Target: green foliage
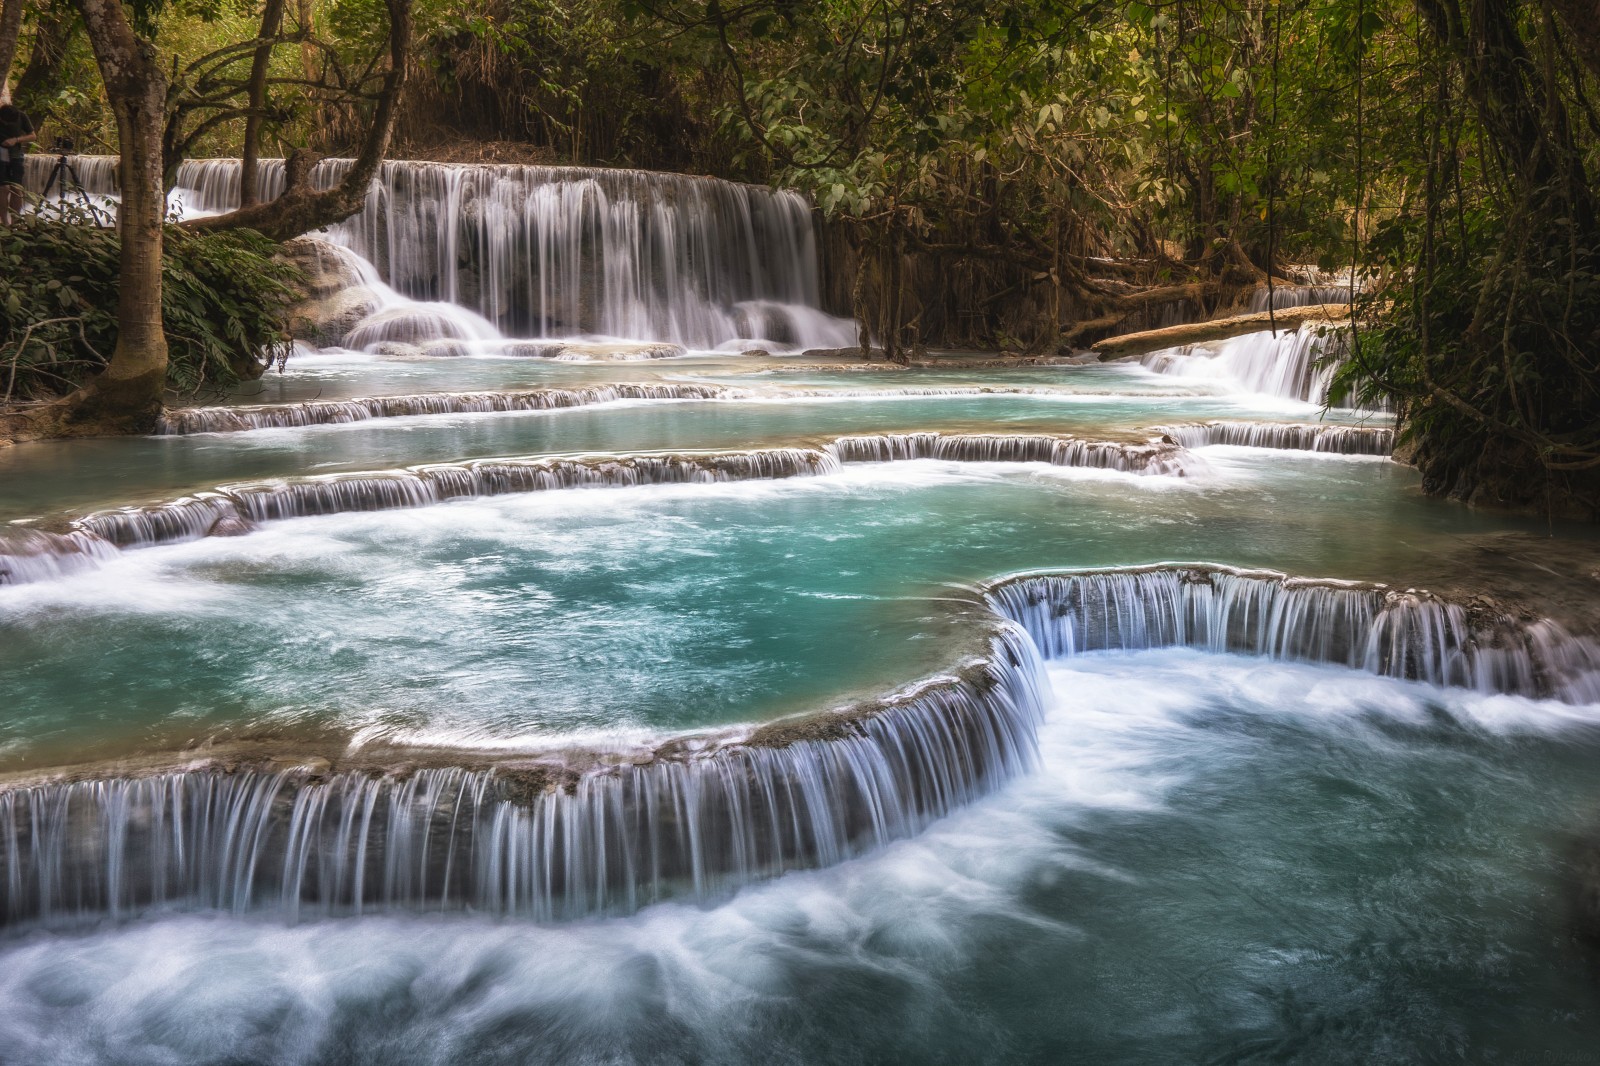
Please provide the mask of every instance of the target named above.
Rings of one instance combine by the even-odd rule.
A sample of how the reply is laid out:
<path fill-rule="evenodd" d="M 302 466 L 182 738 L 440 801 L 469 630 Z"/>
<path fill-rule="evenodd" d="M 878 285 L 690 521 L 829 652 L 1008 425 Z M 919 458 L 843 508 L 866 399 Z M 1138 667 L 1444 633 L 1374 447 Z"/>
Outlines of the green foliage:
<path fill-rule="evenodd" d="M 0 232 L 0 358 L 0 402 L 45 399 L 69 391 L 106 364 L 116 344 L 119 241 L 114 231 L 68 213 L 66 217 L 27 216 Z M 163 316 L 170 349 L 168 387 L 186 393 L 222 388 L 255 376 L 289 351 L 283 316 L 301 279 L 294 267 L 273 258 L 274 244 L 247 230 L 195 235 L 168 227 L 163 268 Z"/>
<path fill-rule="evenodd" d="M 416 126 L 425 136 L 530 142 L 562 161 L 683 169 L 704 166 L 708 150 L 702 121 L 686 103 L 699 69 L 687 52 L 655 36 L 635 36 L 619 21 L 622 5 L 608 0 L 419 0 L 416 18 L 428 88 L 418 88 Z"/>
<path fill-rule="evenodd" d="M 1223 295 L 1298 263 L 1368 274 L 1376 286 L 1361 312 L 1361 340 L 1343 386 L 1400 397 L 1413 430 L 1440 457 L 1430 482 L 1451 481 L 1494 442 L 1509 440 L 1547 469 L 1600 471 L 1600 197 L 1600 50 L 1576 0 L 1302 0 L 1081 3 L 1035 0 L 416 0 L 416 68 L 400 133 L 416 147 L 474 139 L 524 141 L 557 160 L 689 171 L 801 188 L 828 218 L 834 276 L 879 344 L 914 346 L 959 319 L 963 342 L 1054 345 L 1069 325 L 1125 312 L 1127 285 L 1199 280 Z M 308 90 L 312 69 L 352 71 L 345 86 L 369 90 L 385 18 L 379 0 L 310 0 L 292 5 L 286 36 L 273 56 L 267 143 L 340 150 L 360 105 Z M 141 9 L 159 13 L 163 55 L 185 60 L 250 38 L 262 0 L 148 0 Z M 207 129 L 195 150 L 233 151 L 236 118 Z M 93 332 L 80 324 L 53 342 L 92 363 Z M 227 349 L 206 348 L 189 383 L 215 380 L 218 354 L 241 342 L 220 328 Z M 167 309 L 175 335 L 200 329 L 182 305 Z M 24 37 L 52 21 L 30 14 Z M 227 276 L 199 304 L 223 299 Z M 1110 282 L 1103 256 L 1121 259 Z M 68 68 L 87 63 L 81 42 Z"/>
<path fill-rule="evenodd" d="M 1465 13 L 1451 0 L 1425 4 L 1421 49 L 1411 76 L 1390 83 L 1409 96 L 1411 147 L 1386 146 L 1383 157 L 1389 179 L 1410 193 L 1400 208 L 1378 222 L 1364 251 L 1374 266 L 1392 279 L 1384 292 L 1368 300 L 1363 317 L 1369 325 L 1357 363 L 1346 376 L 1369 378 L 1369 387 L 1399 399 L 1426 489 L 1479 501 L 1600 518 L 1600 206 L 1594 180 L 1600 125 L 1591 102 L 1600 63 L 1586 70 L 1566 59 L 1576 31 L 1521 0 L 1485 0 Z"/>

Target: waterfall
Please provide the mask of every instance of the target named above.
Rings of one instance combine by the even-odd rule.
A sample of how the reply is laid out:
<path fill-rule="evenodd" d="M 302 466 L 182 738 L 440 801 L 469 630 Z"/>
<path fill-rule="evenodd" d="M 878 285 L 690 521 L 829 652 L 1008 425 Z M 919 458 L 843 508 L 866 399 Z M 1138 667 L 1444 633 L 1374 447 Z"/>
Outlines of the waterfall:
<path fill-rule="evenodd" d="M 1264 313 L 1270 309 L 1277 310 L 1317 304 L 1349 304 L 1352 300 L 1352 290 L 1348 280 L 1341 284 L 1287 285 L 1275 285 L 1269 299 L 1268 290 L 1263 286 L 1257 288 L 1252 295 L 1250 309 L 1252 313 Z"/>
<path fill-rule="evenodd" d="M 1180 449 L 1160 443 L 1099 442 L 1047 436 L 951 435 L 921 433 L 842 438 L 819 447 L 788 447 L 746 451 L 496 458 L 377 471 L 308 476 L 234 484 L 160 503 L 95 512 L 75 519 L 71 534 L 0 533 L 0 586 L 50 578 L 92 565 L 121 548 L 144 547 L 249 532 L 259 522 L 331 514 L 422 507 L 457 499 L 567 489 L 746 481 L 821 476 L 837 472 L 842 464 L 932 458 L 966 462 L 1038 462 L 1151 475 L 1183 475 Z"/>
<path fill-rule="evenodd" d="M 627 912 L 664 899 L 711 900 L 761 877 L 840 862 L 906 837 L 1036 765 L 1036 732 L 1050 698 L 1040 659 L 1168 646 L 1341 665 L 1392 677 L 1573 702 L 1600 702 L 1600 646 L 1547 620 L 1527 622 L 1447 603 L 1426 593 L 1198 564 L 1022 575 L 990 583 L 980 593 L 995 616 L 981 653 L 948 675 L 848 709 L 770 723 L 747 733 L 675 738 L 625 762 L 595 758 L 587 766 L 510 754 L 480 767 L 395 767 L 392 752 L 373 765 L 333 769 L 201 766 L 134 777 L 11 785 L 0 790 L 0 918 L 10 925 L 132 916 L 152 907 L 210 908 L 300 918 L 395 910 L 468 910 L 550 921 Z"/>
<path fill-rule="evenodd" d="M 295 404 L 181 408 L 165 410 L 157 430 L 159 436 L 352 423 L 382 418 L 424 415 L 555 410 L 629 400 L 711 400 L 749 396 L 748 392 L 724 386 L 674 383 L 650 384 L 621 384 L 568 388 L 545 388 L 516 392 L 449 393 L 363 398 L 339 401 L 311 401 Z"/>
<path fill-rule="evenodd" d="M 563 388 L 551 387 L 512 392 L 434 393 L 246 406 L 230 405 L 166 409 L 158 424 L 157 435 L 175 435 L 345 424 L 381 418 L 452 414 L 555 410 L 628 400 L 687 401 L 888 400 L 996 396 L 1029 396 L 1074 399 L 1087 395 L 1123 396 L 1127 393 L 1095 394 L 1042 387 L 1016 386 L 965 386 L 862 389 L 818 388 L 771 388 L 760 391 L 730 386 L 677 383 L 622 383 L 606 385 Z"/>
<path fill-rule="evenodd" d="M 883 701 L 759 728 L 751 737 L 706 748 L 679 740 L 640 763 L 575 770 L 535 763 L 482 770 L 423 769 L 399 773 L 204 770 L 13 788 L 0 792 L 0 914 L 7 923 L 126 916 L 157 905 L 272 912 L 291 918 L 369 911 L 462 909 L 548 920 L 627 912 L 667 898 L 713 899 L 757 878 L 840 862 L 907 836 L 1032 767 L 1048 687 L 1031 644 L 1015 627 L 1000 626 L 984 659 Z"/>
<path fill-rule="evenodd" d="M 1384 586 L 1291 578 L 1277 573 L 1194 565 L 1022 576 L 993 584 L 988 593 L 993 610 L 1026 629 L 1045 658 L 1061 658 L 1092 651 L 1184 646 L 1210 651 L 1343 665 L 1380 675 L 1574 703 L 1600 702 L 1600 642 L 1572 635 L 1552 620 L 1523 621 L 1481 611 L 1473 613 L 1424 592 L 1394 590 Z"/>
<path fill-rule="evenodd" d="M 1113 470 L 1133 473 L 1183 475 L 1179 448 L 1161 444 L 1089 441 L 1055 435 L 943 434 L 936 432 L 844 436 L 833 441 L 832 449 L 842 463 L 885 462 L 926 459 L 968 462 L 1042 462 L 1054 465 Z"/>
<path fill-rule="evenodd" d="M 1273 332 L 1266 330 L 1220 341 L 1213 346 L 1161 350 L 1144 356 L 1141 363 L 1147 368 L 1161 374 L 1231 381 L 1244 391 L 1293 400 L 1322 404 L 1328 401 L 1328 391 L 1348 344 L 1348 331 L 1318 323 L 1304 323 L 1298 329 Z"/>
<path fill-rule="evenodd" d="M 1156 431 L 1187 448 L 1223 445 L 1355 455 L 1389 456 L 1393 451 L 1395 434 L 1393 428 L 1313 424 L 1214 421 L 1207 423 L 1184 424 L 1156 427 Z"/>
<path fill-rule="evenodd" d="M 408 300 L 465 308 L 500 335 L 528 337 L 607 336 L 705 349 L 733 344 L 788 349 L 849 347 L 857 343 L 853 323 L 822 313 L 816 241 L 810 203 L 798 193 L 707 178 L 631 170 L 517 165 L 464 165 L 390 160 L 382 164 L 361 212 L 323 234 L 374 265 L 385 283 Z M 240 185 L 238 159 L 208 159 L 183 162 L 170 198 L 174 209 L 191 216 L 224 212 L 238 206 Z M 438 317 L 397 312 L 345 347 L 361 348 L 438 329 Z M 85 185 L 95 195 L 115 195 L 115 162 L 108 157 L 77 157 Z M 280 195 L 285 184 L 282 160 L 265 160 L 259 173 L 264 200 Z M 348 170 L 350 160 L 326 160 L 313 169 L 312 184 L 328 188 Z M 43 186 L 46 159 L 29 167 L 32 188 Z"/>
<path fill-rule="evenodd" d="M 24 526 L 12 526 L 0 535 L 0 586 L 21 584 L 54 579 L 97 567 L 100 562 L 117 556 L 116 547 L 95 534 L 81 530 L 59 533 L 37 530 Z"/>

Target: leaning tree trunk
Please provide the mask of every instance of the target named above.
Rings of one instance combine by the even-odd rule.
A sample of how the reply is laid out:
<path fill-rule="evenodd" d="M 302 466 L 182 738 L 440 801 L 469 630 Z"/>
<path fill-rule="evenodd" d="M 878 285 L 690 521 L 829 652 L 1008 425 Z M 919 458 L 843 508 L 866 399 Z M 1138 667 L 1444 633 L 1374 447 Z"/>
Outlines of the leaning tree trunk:
<path fill-rule="evenodd" d="M 165 206 L 162 148 L 167 82 L 152 44 L 137 37 L 118 0 L 77 0 L 117 124 L 120 149 L 118 173 L 121 193 L 118 220 L 120 240 L 118 322 L 117 341 L 107 368 L 66 400 L 62 429 L 69 433 L 147 432 L 153 428 L 161 410 L 169 353 L 162 323 L 162 255 Z"/>
<path fill-rule="evenodd" d="M 181 224 L 190 231 L 209 232 L 240 228 L 253 229 L 275 240 L 285 240 L 337 223 L 361 210 L 369 189 L 386 154 L 395 125 L 400 94 L 405 84 L 412 29 L 412 0 L 384 0 L 389 18 L 389 70 L 385 73 L 361 149 L 340 182 L 327 190 L 314 189 L 310 171 L 321 156 L 298 150 L 285 162 L 286 182 L 284 193 L 273 201 L 246 205 L 226 214 L 188 219 Z"/>

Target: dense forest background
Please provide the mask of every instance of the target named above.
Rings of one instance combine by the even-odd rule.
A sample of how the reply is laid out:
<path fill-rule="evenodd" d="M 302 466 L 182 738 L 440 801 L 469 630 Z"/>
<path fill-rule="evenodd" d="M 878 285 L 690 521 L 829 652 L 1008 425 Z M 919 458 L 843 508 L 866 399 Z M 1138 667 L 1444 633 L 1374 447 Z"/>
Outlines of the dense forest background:
<path fill-rule="evenodd" d="M 1220 312 L 1257 284 L 1354 275 L 1366 280 L 1345 386 L 1397 404 L 1431 492 L 1578 512 L 1600 499 L 1600 296 L 1594 176 L 1600 171 L 1600 12 L 1578 0 L 1175 0 L 1169 3 L 952 0 L 207 0 L 141 0 L 124 8 L 166 77 L 164 161 L 169 179 L 184 156 L 361 152 L 391 53 L 397 11 L 409 21 L 390 157 L 642 167 L 793 186 L 813 196 L 821 218 L 832 297 L 889 356 L 930 344 L 1051 352 L 1184 309 L 1190 317 Z M 83 150 L 117 152 L 119 132 L 81 14 L 102 0 L 38 0 L 17 17 L 16 99 Z"/>

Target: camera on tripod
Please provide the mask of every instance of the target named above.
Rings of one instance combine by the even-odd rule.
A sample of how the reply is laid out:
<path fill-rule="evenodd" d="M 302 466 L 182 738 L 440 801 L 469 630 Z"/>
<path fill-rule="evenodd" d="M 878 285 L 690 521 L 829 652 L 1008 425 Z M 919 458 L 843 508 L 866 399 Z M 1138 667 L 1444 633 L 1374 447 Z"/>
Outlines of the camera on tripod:
<path fill-rule="evenodd" d="M 54 144 L 55 163 L 40 193 L 41 206 L 53 202 L 57 210 L 65 213 L 66 206 L 73 198 L 80 204 L 90 220 L 99 225 L 110 225 L 110 215 L 95 205 L 71 157 L 76 145 L 71 138 L 58 137 Z"/>

